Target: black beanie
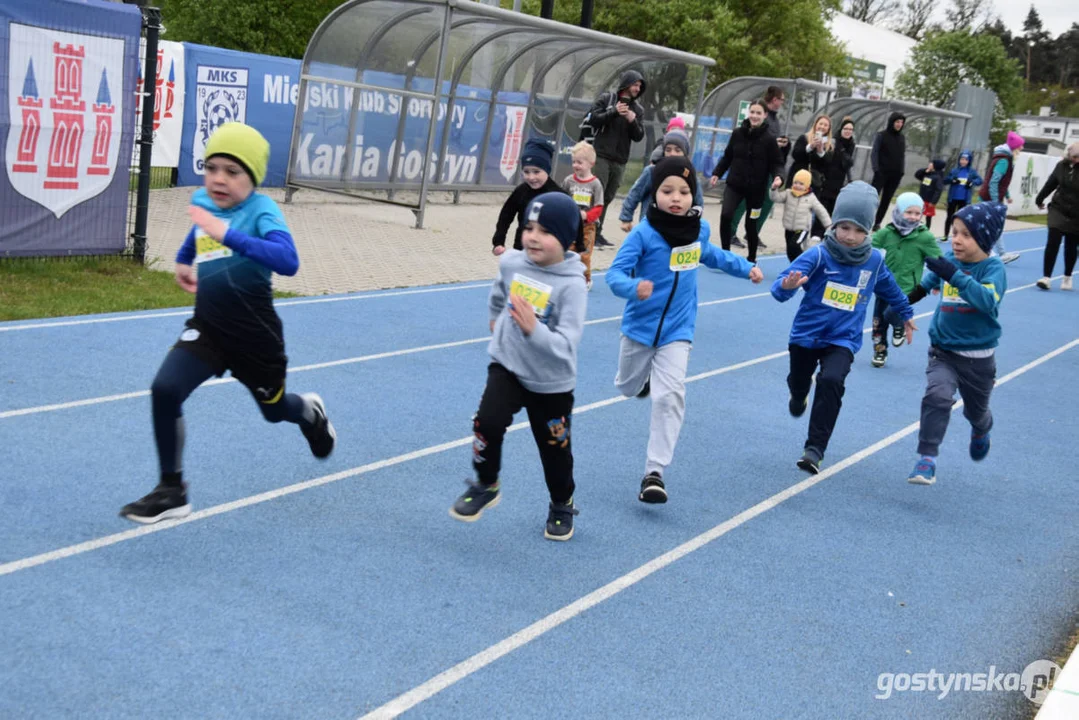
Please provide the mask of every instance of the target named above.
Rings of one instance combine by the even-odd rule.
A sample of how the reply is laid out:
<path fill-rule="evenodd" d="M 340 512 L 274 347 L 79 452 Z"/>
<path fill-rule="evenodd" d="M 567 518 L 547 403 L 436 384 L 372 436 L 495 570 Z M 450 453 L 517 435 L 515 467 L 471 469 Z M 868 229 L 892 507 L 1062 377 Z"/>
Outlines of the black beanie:
<path fill-rule="evenodd" d="M 676 156 L 670 156 L 662 159 L 652 168 L 652 198 L 654 202 L 656 194 L 663 181 L 669 176 L 677 176 L 686 181 L 689 186 L 691 194 L 695 196 L 697 191 L 697 179 L 695 169 L 688 158 Z"/>

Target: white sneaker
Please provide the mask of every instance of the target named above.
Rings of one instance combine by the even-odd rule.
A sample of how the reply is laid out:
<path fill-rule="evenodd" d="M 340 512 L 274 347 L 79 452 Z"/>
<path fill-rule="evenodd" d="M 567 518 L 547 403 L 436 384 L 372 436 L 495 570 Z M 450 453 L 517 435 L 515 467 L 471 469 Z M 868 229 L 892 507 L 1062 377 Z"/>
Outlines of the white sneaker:
<path fill-rule="evenodd" d="M 589 292 L 592 290 L 593 285 L 593 281 L 589 278 L 586 282 L 586 287 Z"/>
<path fill-rule="evenodd" d="M 1072 276 L 1064 276 L 1061 282 L 1060 290 L 1073 291 Z"/>
<path fill-rule="evenodd" d="M 1019 253 L 1013 252 L 1008 252 L 1001 255 L 1000 258 L 1001 262 L 1005 264 L 1009 264 L 1020 258 Z"/>
<path fill-rule="evenodd" d="M 1051 282 L 1049 277 L 1043 277 L 1036 282 L 1036 286 L 1041 289 L 1046 291 L 1050 290 L 1051 286 Z"/>

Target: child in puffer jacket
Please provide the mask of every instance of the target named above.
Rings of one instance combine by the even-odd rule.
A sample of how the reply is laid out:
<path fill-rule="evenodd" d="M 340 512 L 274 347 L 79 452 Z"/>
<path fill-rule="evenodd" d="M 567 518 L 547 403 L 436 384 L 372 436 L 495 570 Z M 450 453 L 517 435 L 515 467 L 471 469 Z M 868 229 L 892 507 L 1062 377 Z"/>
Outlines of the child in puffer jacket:
<path fill-rule="evenodd" d="M 783 204 L 783 226 L 785 231 L 786 247 L 788 260 L 792 262 L 801 254 L 806 245 L 805 241 L 809 236 L 814 214 L 825 228 L 831 225 L 831 219 L 827 210 L 811 190 L 812 177 L 809 170 L 803 169 L 795 173 L 790 190 L 771 190 L 771 199 L 775 205 Z"/>

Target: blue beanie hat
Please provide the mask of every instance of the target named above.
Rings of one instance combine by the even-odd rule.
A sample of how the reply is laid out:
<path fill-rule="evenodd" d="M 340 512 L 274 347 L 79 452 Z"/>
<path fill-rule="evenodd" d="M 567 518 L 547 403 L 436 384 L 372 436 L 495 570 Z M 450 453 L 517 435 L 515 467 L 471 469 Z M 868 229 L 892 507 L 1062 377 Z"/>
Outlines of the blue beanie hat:
<path fill-rule="evenodd" d="M 916 206 L 920 208 L 924 207 L 924 203 L 922 199 L 917 193 L 909 192 L 904 192 L 897 198 L 896 205 L 896 209 L 900 215 L 911 207 Z"/>
<path fill-rule="evenodd" d="M 845 186 L 840 192 L 837 198 L 832 215 L 833 225 L 844 221 L 853 223 L 868 233 L 873 226 L 878 202 L 877 191 L 870 185 L 862 181 L 855 181 Z"/>
<path fill-rule="evenodd" d="M 985 202 L 972 205 L 967 205 L 956 214 L 955 218 L 961 220 L 977 243 L 984 252 L 989 253 L 1003 232 L 1007 211 L 1006 205 L 1000 203 Z"/>
<path fill-rule="evenodd" d="M 531 201 L 526 210 L 525 217 L 527 222 L 536 222 L 559 240 L 565 251 L 578 239 L 581 232 L 580 208 L 570 196 L 561 192 L 548 192 L 537 196 Z"/>
<path fill-rule="evenodd" d="M 536 138 L 532 138 L 526 142 L 521 159 L 521 164 L 522 168 L 528 166 L 536 167 L 548 173 L 551 171 L 551 164 L 553 156 L 553 146 L 548 142 L 542 139 Z"/>

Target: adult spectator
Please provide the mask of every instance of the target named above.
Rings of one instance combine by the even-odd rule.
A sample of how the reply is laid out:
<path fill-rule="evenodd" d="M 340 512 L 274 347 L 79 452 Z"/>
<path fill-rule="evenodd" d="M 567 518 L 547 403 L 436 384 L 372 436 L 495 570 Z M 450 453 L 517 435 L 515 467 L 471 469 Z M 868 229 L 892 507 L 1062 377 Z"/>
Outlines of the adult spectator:
<path fill-rule="evenodd" d="M 1039 209 L 1043 209 L 1046 198 L 1053 193 L 1048 212 L 1048 237 L 1043 260 L 1043 277 L 1036 283 L 1040 289 L 1049 290 L 1055 262 L 1062 239 L 1065 243 L 1064 256 L 1064 274 L 1060 290 L 1072 290 L 1072 273 L 1076 263 L 1079 246 L 1079 142 L 1074 142 L 1067 149 L 1067 155 L 1055 167 L 1035 200 Z"/>
<path fill-rule="evenodd" d="M 791 148 L 788 138 L 782 135 L 778 112 L 782 108 L 786 98 L 783 89 L 777 86 L 768 86 L 763 100 L 766 111 L 766 129 L 769 135 L 774 139 L 780 154 L 780 167 L 785 166 Z M 769 192 L 769 182 L 763 187 L 764 199 L 760 215 L 757 221 L 757 229 L 759 233 L 770 213 L 773 205 Z M 733 237 L 732 244 L 736 247 L 746 247 L 737 237 L 737 228 L 745 212 L 746 207 L 744 201 L 739 204 L 732 218 L 731 231 Z M 759 248 L 767 247 L 758 238 Z"/>
<path fill-rule="evenodd" d="M 644 111 L 638 99 L 647 87 L 643 75 L 632 69 L 622 74 L 616 92 L 604 92 L 594 102 L 585 121 L 594 132 L 593 144 L 598 157 L 592 174 L 601 181 L 604 189 L 603 209 L 599 218 L 595 246 L 600 247 L 613 245 L 602 234 L 606 215 L 620 187 L 633 142 L 643 141 L 645 133 L 642 120 Z"/>
<path fill-rule="evenodd" d="M 871 162 L 874 174 L 872 184 L 879 194 L 879 201 L 873 231 L 878 230 L 883 219 L 888 212 L 891 201 L 905 172 L 905 138 L 902 134 L 906 118 L 901 112 L 894 112 L 890 115 L 886 128 L 877 133 L 872 147 Z"/>

